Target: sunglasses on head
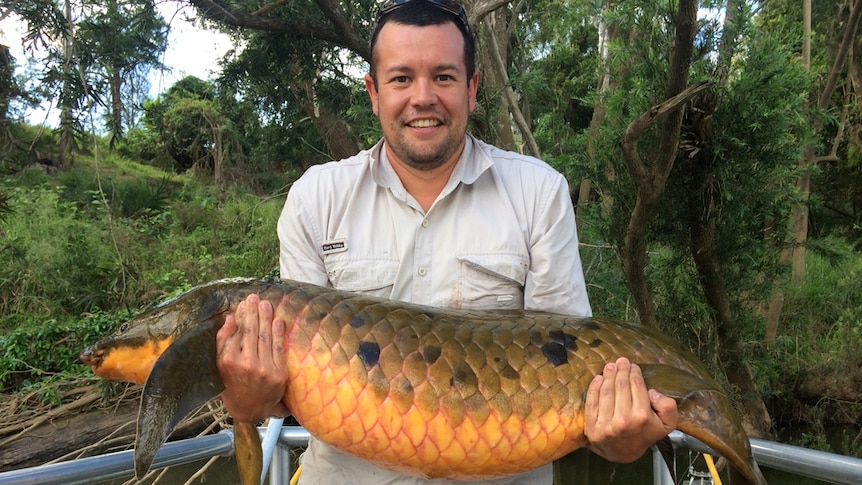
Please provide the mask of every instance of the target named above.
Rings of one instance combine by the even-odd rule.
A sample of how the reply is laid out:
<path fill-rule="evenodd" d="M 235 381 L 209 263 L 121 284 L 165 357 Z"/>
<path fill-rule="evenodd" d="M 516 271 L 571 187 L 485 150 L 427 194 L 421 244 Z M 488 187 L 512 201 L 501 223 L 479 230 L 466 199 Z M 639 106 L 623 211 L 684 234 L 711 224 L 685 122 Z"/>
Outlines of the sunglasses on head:
<path fill-rule="evenodd" d="M 377 21 L 379 22 L 381 18 L 406 4 L 416 1 L 425 1 L 439 8 L 457 16 L 464 26 L 469 30 L 469 25 L 465 8 L 460 4 L 453 0 L 387 0 L 379 6 L 377 14 Z"/>

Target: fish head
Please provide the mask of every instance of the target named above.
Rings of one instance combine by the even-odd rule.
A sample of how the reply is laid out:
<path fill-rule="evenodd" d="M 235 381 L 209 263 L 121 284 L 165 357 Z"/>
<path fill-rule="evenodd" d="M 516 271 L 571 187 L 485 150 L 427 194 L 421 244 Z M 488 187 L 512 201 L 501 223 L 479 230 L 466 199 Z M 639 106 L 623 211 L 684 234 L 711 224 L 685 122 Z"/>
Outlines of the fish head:
<path fill-rule="evenodd" d="M 196 287 L 156 306 L 123 323 L 111 334 L 84 349 L 80 356 L 81 360 L 90 367 L 97 376 L 110 380 L 143 384 L 156 362 L 165 350 L 181 335 L 202 322 L 218 319 L 223 323 L 224 314 L 235 303 L 226 298 L 223 292 L 209 291 L 203 287 Z"/>

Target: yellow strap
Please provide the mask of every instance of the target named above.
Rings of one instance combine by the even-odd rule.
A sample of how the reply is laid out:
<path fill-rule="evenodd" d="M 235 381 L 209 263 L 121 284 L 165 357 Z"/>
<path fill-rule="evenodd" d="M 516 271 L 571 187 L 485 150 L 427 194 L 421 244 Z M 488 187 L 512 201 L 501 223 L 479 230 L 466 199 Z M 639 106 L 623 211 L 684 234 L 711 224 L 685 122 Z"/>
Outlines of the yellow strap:
<path fill-rule="evenodd" d="M 296 470 L 289 483 L 289 485 L 295 485 L 297 484 L 301 474 L 302 470 L 302 464 L 299 464 Z"/>
<path fill-rule="evenodd" d="M 715 464 L 711 455 L 704 453 L 703 455 L 709 471 L 711 475 L 712 479 L 714 485 L 722 485 L 722 483 L 718 472 L 715 466 Z M 293 483 L 290 484 L 293 485 Z"/>

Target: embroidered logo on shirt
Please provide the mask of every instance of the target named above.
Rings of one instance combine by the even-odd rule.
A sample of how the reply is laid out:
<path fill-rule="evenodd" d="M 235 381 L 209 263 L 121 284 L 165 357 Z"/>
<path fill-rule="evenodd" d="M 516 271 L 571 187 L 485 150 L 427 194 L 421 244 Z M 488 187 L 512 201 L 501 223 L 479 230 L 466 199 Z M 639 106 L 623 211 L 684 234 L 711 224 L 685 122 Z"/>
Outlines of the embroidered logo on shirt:
<path fill-rule="evenodd" d="M 323 242 L 322 247 L 322 252 L 325 254 L 329 254 L 347 251 L 348 247 L 347 240 L 344 238 Z"/>

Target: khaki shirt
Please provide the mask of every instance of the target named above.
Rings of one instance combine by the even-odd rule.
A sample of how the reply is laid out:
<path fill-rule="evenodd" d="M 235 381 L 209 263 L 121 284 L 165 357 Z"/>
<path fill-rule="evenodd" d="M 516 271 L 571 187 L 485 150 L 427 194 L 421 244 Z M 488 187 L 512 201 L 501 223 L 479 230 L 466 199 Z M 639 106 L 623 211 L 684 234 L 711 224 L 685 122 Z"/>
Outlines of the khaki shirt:
<path fill-rule="evenodd" d="M 408 194 L 388 161 L 383 142 L 348 159 L 312 167 L 291 187 L 278 224 L 281 277 L 408 302 L 444 307 L 478 309 L 524 308 L 583 316 L 591 315 L 579 254 L 573 207 L 565 178 L 542 160 L 499 149 L 468 136 L 466 146 L 446 186 L 427 212 Z M 348 456 L 314 440 L 303 459 L 304 467 L 300 484 L 378 484 L 387 483 L 410 484 L 436 483 L 400 475 Z M 524 476 L 485 483 L 551 483 L 551 468 L 547 465 Z"/>

